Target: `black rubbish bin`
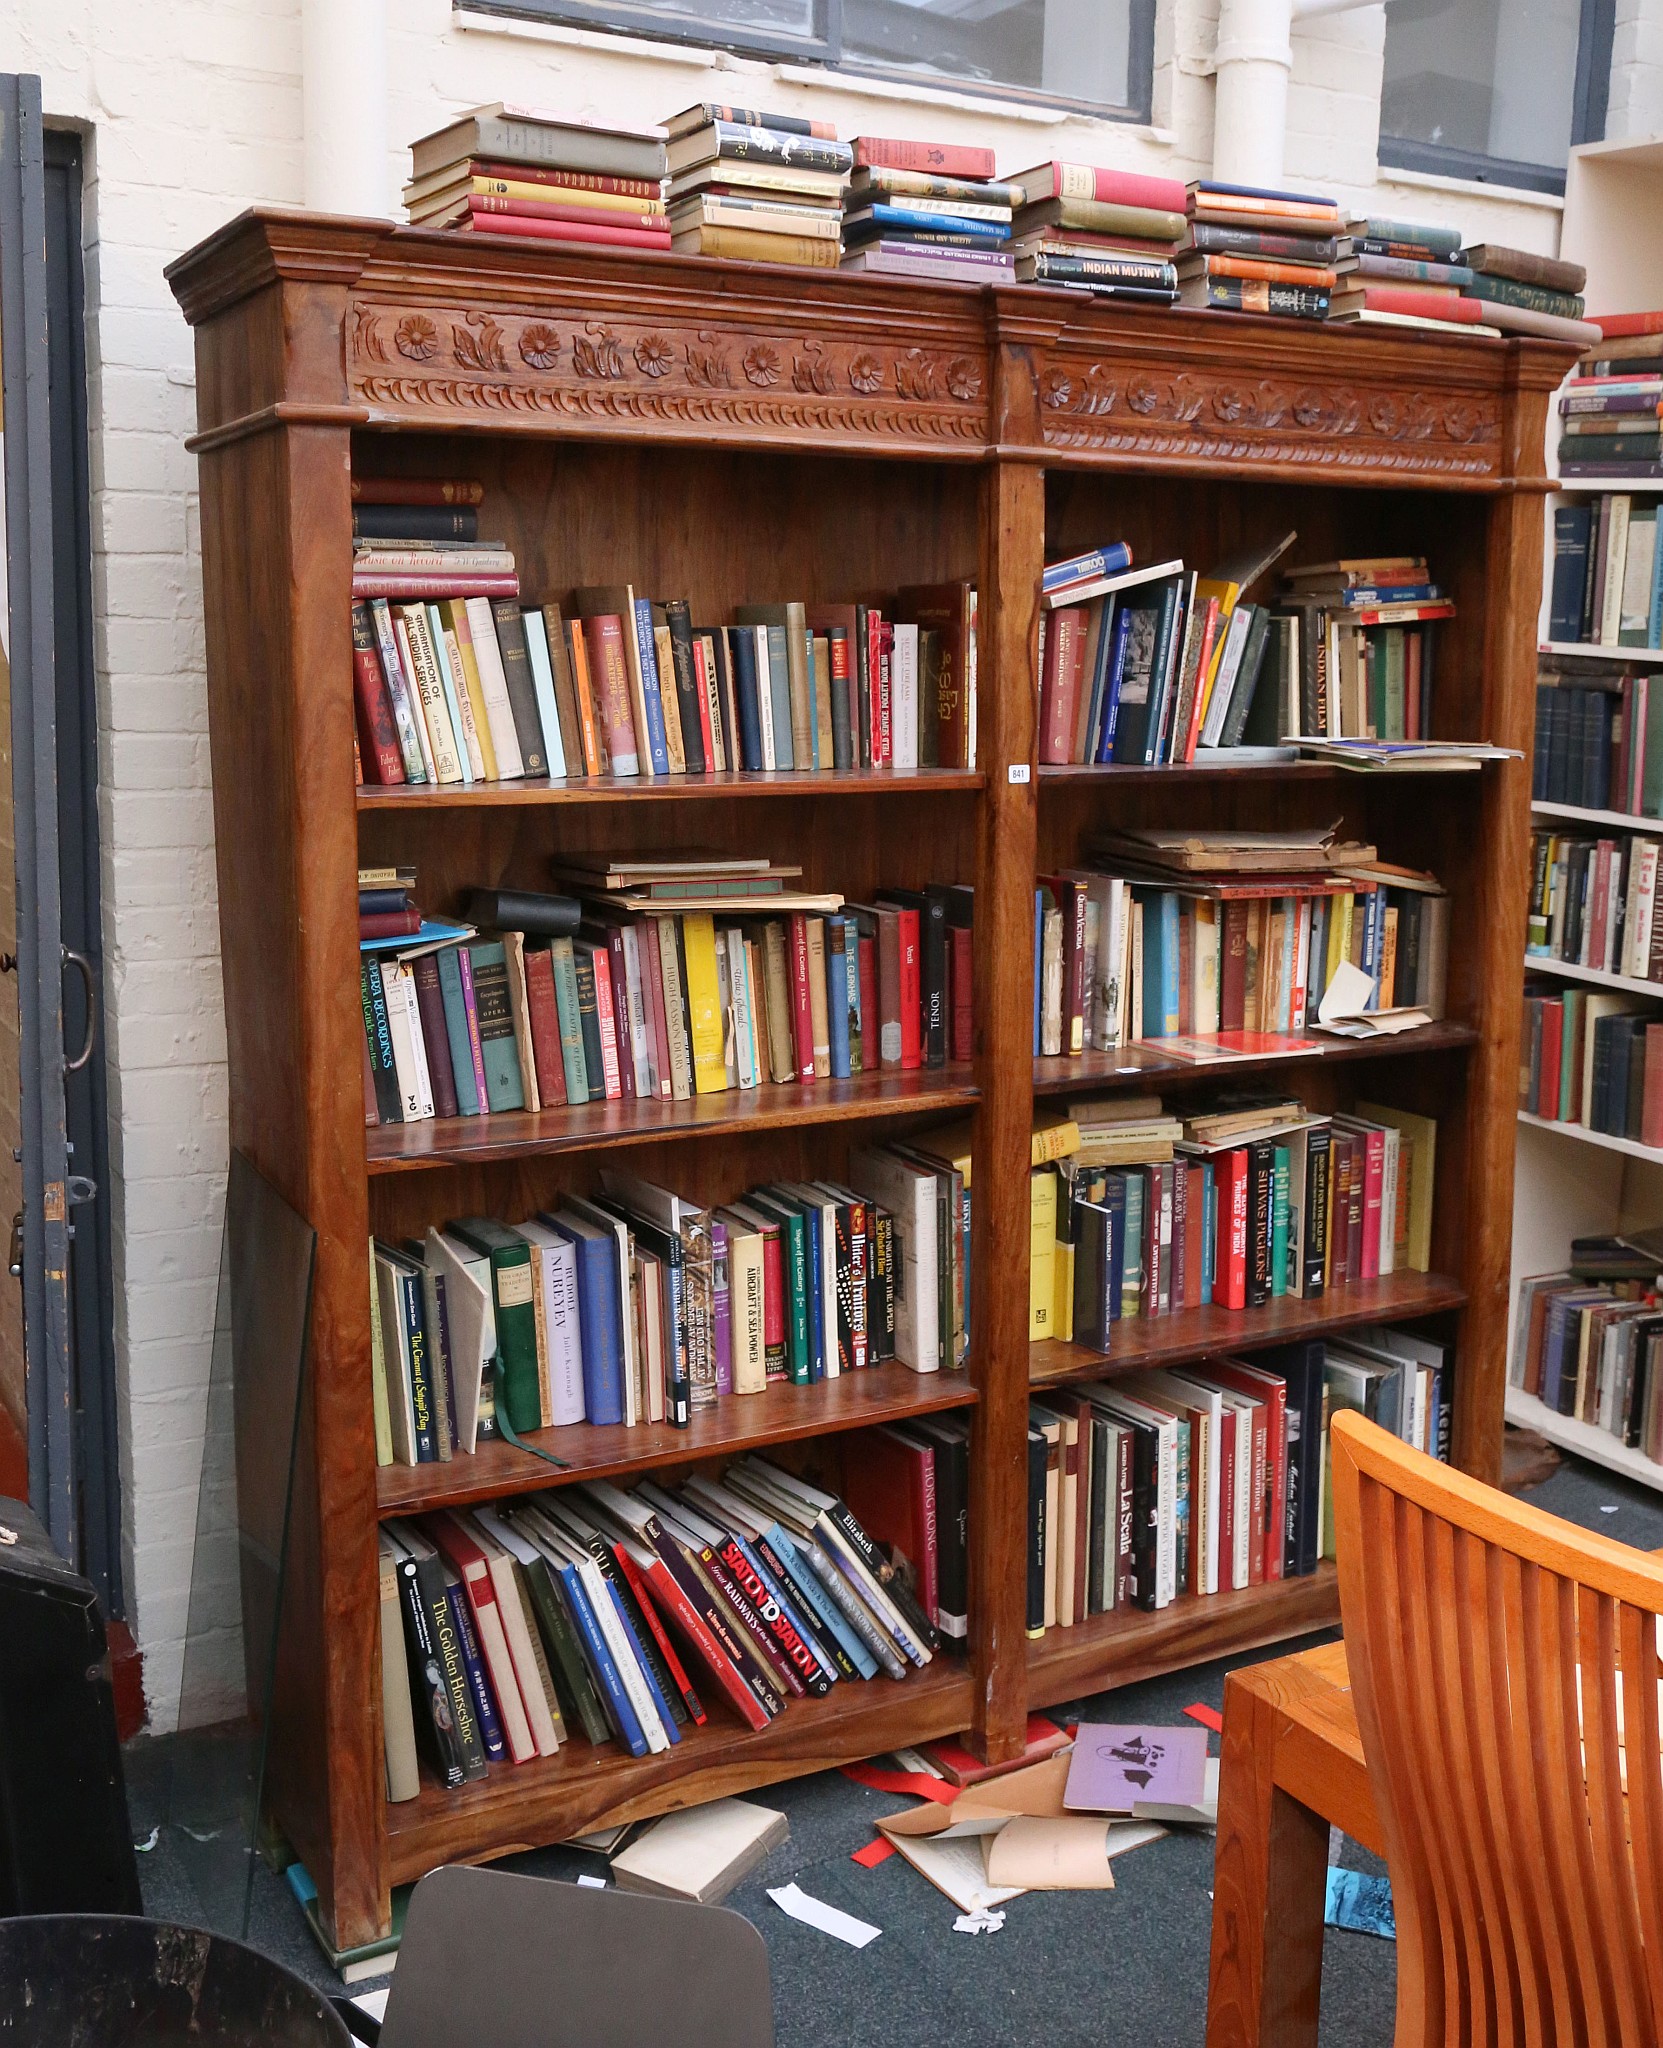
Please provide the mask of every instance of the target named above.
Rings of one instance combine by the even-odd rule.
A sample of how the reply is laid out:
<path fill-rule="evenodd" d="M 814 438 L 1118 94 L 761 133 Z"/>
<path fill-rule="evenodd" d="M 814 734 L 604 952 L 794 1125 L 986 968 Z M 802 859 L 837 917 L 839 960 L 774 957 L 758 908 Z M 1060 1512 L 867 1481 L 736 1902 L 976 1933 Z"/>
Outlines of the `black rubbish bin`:
<path fill-rule="evenodd" d="M 282 1966 L 244 1944 L 200 1930 L 131 1917 L 55 1914 L 0 1920 L 0 2048 L 203 2048 L 351 2048 L 352 2037 L 321 1994 Z"/>

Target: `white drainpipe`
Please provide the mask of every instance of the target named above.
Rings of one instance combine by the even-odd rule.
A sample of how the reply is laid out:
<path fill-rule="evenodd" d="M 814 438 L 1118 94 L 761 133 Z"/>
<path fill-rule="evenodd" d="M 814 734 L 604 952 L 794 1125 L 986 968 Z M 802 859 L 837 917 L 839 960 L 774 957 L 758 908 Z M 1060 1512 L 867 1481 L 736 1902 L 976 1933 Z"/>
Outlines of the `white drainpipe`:
<path fill-rule="evenodd" d="M 386 217 L 394 212 L 388 149 L 388 66 L 386 0 L 302 0 L 302 81 L 304 200 L 307 207 L 332 212 Z"/>
<path fill-rule="evenodd" d="M 1216 49 L 1215 141 L 1212 174 L 1220 182 L 1276 189 L 1283 184 L 1288 82 L 1292 66 L 1290 31 L 1294 21 L 1382 3 L 1378 0 L 1221 0 Z"/>

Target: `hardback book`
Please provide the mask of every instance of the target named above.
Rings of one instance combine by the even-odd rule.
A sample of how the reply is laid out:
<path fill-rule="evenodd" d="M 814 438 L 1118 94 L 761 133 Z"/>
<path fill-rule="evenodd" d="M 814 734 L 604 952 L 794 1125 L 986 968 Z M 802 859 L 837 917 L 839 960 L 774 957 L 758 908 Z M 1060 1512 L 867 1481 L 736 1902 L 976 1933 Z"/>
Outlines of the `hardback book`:
<path fill-rule="evenodd" d="M 790 1838 L 786 1815 L 739 1799 L 723 1799 L 675 1812 L 655 1822 L 612 1859 L 611 1871 L 620 1889 L 664 1897 L 687 1899 L 706 1905 L 717 1904 L 774 1850 Z"/>

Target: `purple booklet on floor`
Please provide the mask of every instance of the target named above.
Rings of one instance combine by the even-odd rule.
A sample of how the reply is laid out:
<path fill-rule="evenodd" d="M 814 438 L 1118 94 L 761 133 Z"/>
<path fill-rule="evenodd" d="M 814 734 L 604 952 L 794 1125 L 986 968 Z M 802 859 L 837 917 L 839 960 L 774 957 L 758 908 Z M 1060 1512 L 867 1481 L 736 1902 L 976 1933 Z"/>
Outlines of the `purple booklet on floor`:
<path fill-rule="evenodd" d="M 1064 1807 L 1070 1811 L 1111 1814 L 1130 1813 L 1137 1802 L 1154 1802 L 1173 1806 L 1198 1804 L 1204 1795 L 1208 1731 L 1200 1727 L 1121 1726 L 1083 1723 L 1077 1729 L 1064 1796 Z"/>

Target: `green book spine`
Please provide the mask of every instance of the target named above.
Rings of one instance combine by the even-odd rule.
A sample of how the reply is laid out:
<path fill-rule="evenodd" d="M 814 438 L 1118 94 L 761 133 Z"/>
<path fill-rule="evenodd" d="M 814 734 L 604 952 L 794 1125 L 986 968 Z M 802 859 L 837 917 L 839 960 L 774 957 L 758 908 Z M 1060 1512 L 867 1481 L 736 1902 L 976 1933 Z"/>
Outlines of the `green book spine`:
<path fill-rule="evenodd" d="M 524 1097 L 510 1005 L 506 956 L 501 942 L 487 941 L 469 946 L 482 1058 L 485 1070 L 489 1111 L 498 1112 L 524 1108 Z"/>
<path fill-rule="evenodd" d="M 1403 628 L 1387 628 L 1382 636 L 1386 644 L 1385 721 L 1383 736 L 1391 741 L 1406 738 L 1406 634 Z"/>
<path fill-rule="evenodd" d="M 471 1217 L 450 1223 L 451 1233 L 490 1261 L 498 1356 L 502 1365 L 508 1422 L 518 1434 L 541 1428 L 541 1393 L 536 1336 L 532 1248 L 526 1240 L 493 1218 Z"/>
<path fill-rule="evenodd" d="M 805 1219 L 799 1211 L 778 1211 L 784 1236 L 784 1260 L 787 1300 L 788 1374 L 791 1384 L 808 1385 L 811 1377 L 807 1248 Z"/>
<path fill-rule="evenodd" d="M 1273 1297 L 1285 1295 L 1288 1290 L 1289 1204 L 1290 1151 L 1287 1147 L 1277 1146 L 1273 1154 L 1272 1197 L 1271 1290 Z"/>
<path fill-rule="evenodd" d="M 574 949 L 568 937 L 552 940 L 550 950 L 563 1065 L 568 1103 L 583 1104 L 589 1100 L 588 1071 L 583 1039 Z"/>
<path fill-rule="evenodd" d="M 602 1081 L 602 1051 L 598 1007 L 598 994 L 592 954 L 587 951 L 580 953 L 574 948 L 574 972 L 579 1024 L 586 1076 L 594 1077 L 588 1092 L 594 1099 L 601 1100 L 604 1092 Z"/>
<path fill-rule="evenodd" d="M 1648 689 L 1646 708 L 1641 810 L 1644 815 L 1653 818 L 1663 817 L 1663 688 Z"/>
<path fill-rule="evenodd" d="M 525 1581 L 550 1665 L 563 1716 L 569 1727 L 580 1723 L 589 1741 L 594 1745 L 610 1740 L 610 1730 L 583 1662 L 581 1649 L 546 1562 L 541 1556 L 525 1566 Z"/>

